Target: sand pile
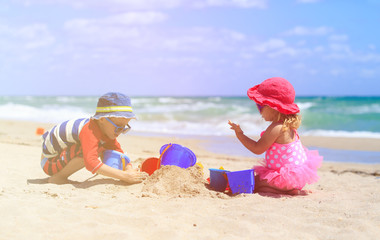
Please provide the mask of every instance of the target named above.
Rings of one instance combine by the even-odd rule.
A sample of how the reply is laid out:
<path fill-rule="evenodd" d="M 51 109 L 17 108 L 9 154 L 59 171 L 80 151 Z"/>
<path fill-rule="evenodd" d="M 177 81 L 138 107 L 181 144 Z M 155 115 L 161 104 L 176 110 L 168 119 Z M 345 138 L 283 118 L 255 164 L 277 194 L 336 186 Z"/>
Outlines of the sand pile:
<path fill-rule="evenodd" d="M 155 195 L 159 196 L 182 197 L 189 197 L 201 195 L 210 195 L 210 191 L 206 187 L 206 181 L 205 181 L 202 169 L 196 165 L 195 166 L 185 169 L 175 166 L 163 166 L 152 174 L 144 183 L 142 190 L 143 196 L 150 197 Z"/>

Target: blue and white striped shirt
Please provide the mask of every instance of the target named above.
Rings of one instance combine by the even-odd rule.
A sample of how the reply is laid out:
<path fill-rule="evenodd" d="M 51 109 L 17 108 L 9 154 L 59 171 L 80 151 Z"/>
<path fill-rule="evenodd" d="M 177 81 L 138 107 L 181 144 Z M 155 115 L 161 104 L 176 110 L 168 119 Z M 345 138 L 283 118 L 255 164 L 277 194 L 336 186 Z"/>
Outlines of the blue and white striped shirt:
<path fill-rule="evenodd" d="M 43 152 L 43 156 L 47 158 L 51 158 L 57 156 L 61 151 L 69 146 L 80 142 L 79 135 L 84 125 L 89 122 L 90 118 L 83 118 L 79 119 L 69 120 L 53 127 L 50 131 L 46 132 L 43 136 L 43 146 L 42 144 Z"/>

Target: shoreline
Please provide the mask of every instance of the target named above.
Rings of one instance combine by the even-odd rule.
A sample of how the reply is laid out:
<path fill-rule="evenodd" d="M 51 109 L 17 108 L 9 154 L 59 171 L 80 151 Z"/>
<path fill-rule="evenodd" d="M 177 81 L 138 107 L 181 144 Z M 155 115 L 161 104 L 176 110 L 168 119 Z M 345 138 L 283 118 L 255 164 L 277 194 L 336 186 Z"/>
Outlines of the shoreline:
<path fill-rule="evenodd" d="M 131 132 L 126 135 L 121 135 L 118 139 L 126 153 L 132 155 L 132 158 L 136 159 L 136 164 L 141 164 L 142 161 L 150 157 L 159 157 L 159 151 L 162 145 L 169 143 L 176 143 L 188 147 L 196 154 L 198 159 L 207 158 L 213 158 L 214 163 L 209 166 L 205 166 L 205 169 L 222 167 L 227 168 L 222 164 L 218 164 L 218 159 L 230 159 L 237 161 L 245 162 L 245 168 L 247 169 L 262 159 L 264 155 L 259 156 L 251 153 L 242 146 L 234 136 L 221 137 L 217 136 L 208 136 L 182 135 L 163 134 L 135 133 Z M 41 136 L 36 136 L 36 130 L 39 126 L 45 129 L 49 129 L 56 124 L 27 121 L 12 121 L 0 119 L 0 125 L 7 127 L 0 129 L 0 144 L 6 144 L 37 147 L 38 151 L 37 159 L 40 159 Z M 328 150 L 350 152 L 354 152 L 357 154 L 373 152 L 377 154 L 380 152 L 376 146 L 380 146 L 380 139 L 362 138 L 354 139 L 348 138 L 301 136 L 301 140 L 306 147 L 313 149 L 317 148 L 322 149 L 328 146 Z M 328 160 L 323 163 L 322 167 L 341 169 L 352 168 L 364 169 L 366 171 L 380 166 L 379 162 L 369 163 L 357 161 L 339 161 L 335 160 Z M 232 146 L 238 147 L 240 151 L 245 151 L 245 154 L 228 153 L 228 150 Z M 214 150 L 210 141 L 217 139 L 221 140 L 216 144 L 219 150 Z M 228 164 L 231 170 L 243 170 L 240 168 L 234 168 L 233 164 Z M 219 151 L 221 148 L 227 151 Z"/>
<path fill-rule="evenodd" d="M 304 135 L 300 134 L 301 142 L 307 147 L 330 148 L 328 149 L 346 150 L 371 151 L 380 152 L 380 138 L 364 137 L 352 137 L 330 136 L 318 136 Z M 235 139 L 234 134 L 228 135 L 203 135 L 193 134 L 195 135 L 176 133 L 160 133 L 156 132 L 134 131 L 133 130 L 127 134 L 133 136 L 160 137 L 169 138 L 173 137 L 183 139 L 197 139 L 211 141 L 209 140 L 222 139 L 225 141 L 225 139 Z M 0 117 L 0 125 L 6 125 L 13 126 L 11 125 L 21 124 L 26 126 L 30 126 L 32 131 L 35 131 L 37 127 L 41 127 L 47 130 L 56 125 L 58 123 L 51 123 L 41 122 L 29 120 L 19 120 L 1 119 Z M 248 135 L 253 139 L 257 139 L 260 137 L 253 135 Z"/>
<path fill-rule="evenodd" d="M 329 137 L 315 136 L 305 136 L 299 135 L 304 146 L 310 149 L 318 150 L 326 162 L 340 162 L 366 164 L 380 164 L 380 139 L 374 138 L 361 138 L 339 137 L 327 136 Z M 201 149 L 212 154 L 216 154 L 242 157 L 247 158 L 264 158 L 264 154 L 256 155 L 247 150 L 236 138 L 234 135 L 222 136 L 198 135 L 174 134 L 161 133 L 141 132 L 132 131 L 125 135 L 120 136 L 121 139 L 133 137 L 167 139 L 166 143 L 184 140 L 199 141 Z M 28 121 L 13 121 L 0 119 L 0 125 L 8 126 L 15 134 L 22 134 L 17 127 L 12 129 L 12 127 L 20 125 L 24 126 L 28 129 L 28 133 L 34 134 L 37 128 L 41 127 L 47 130 L 56 124 Z M 257 141 L 258 136 L 248 136 Z M 9 142 L 12 137 L 7 140 L 1 140 L 0 134 L 0 141 L 5 142 Z"/>
<path fill-rule="evenodd" d="M 314 150 L 318 150 L 324 158 L 324 161 L 330 162 L 343 163 L 374 164 L 380 164 L 380 139 L 372 138 L 360 138 L 340 137 L 304 136 L 300 135 L 301 140 L 305 147 Z M 234 135 L 226 136 L 195 135 L 175 134 L 167 134 L 143 132 L 131 132 L 130 136 L 153 137 L 161 137 L 170 139 L 174 137 L 180 139 L 190 139 L 202 141 L 204 150 L 208 151 L 215 154 L 223 154 L 233 156 L 238 156 L 252 158 L 264 158 L 265 154 L 255 155 L 248 150 L 238 141 Z M 248 136 L 256 140 L 259 139 L 259 136 Z"/>
<path fill-rule="evenodd" d="M 201 156 L 216 156 L 216 158 L 236 159 L 237 158 L 251 161 L 260 159 L 263 156 L 254 155 L 244 148 L 234 136 L 212 136 L 160 134 L 144 132 L 132 132 L 125 135 L 121 135 L 118 139 L 124 149 L 134 155 L 139 159 L 151 157 L 158 157 L 161 146 L 168 143 L 177 143 L 186 146 L 191 146 L 191 150 L 198 153 Z M 313 149 L 322 149 L 354 152 L 359 153 L 380 153 L 379 145 L 380 147 L 380 139 L 362 138 L 321 137 L 313 136 L 300 136 L 303 144 L 307 147 Z M 36 135 L 36 129 L 40 127 L 48 130 L 56 124 L 27 121 L 13 121 L 0 119 L 0 125 L 4 126 L 0 131 L 0 143 L 5 144 L 11 144 L 25 146 L 30 146 L 37 147 L 40 151 L 41 141 L 41 136 Z M 246 154 L 227 153 L 224 151 L 215 150 L 210 142 L 214 140 L 219 140 L 216 144 L 218 148 L 227 149 L 231 146 L 235 145 L 242 151 L 246 151 Z M 369 166 L 372 163 L 363 163 L 359 162 L 348 162 L 346 163 L 357 165 Z M 347 162 L 338 161 L 326 161 L 330 164 L 344 164 Z M 144 141 L 148 141 L 148 146 L 144 146 Z M 377 162 L 371 165 L 380 165 Z"/>

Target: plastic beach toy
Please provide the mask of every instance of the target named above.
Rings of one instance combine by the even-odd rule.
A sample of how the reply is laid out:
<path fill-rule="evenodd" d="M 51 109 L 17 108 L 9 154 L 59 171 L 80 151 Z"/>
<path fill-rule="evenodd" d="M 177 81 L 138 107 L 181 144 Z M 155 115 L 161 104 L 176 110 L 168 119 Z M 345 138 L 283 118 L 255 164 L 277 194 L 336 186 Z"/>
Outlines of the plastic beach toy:
<path fill-rule="evenodd" d="M 153 174 L 158 168 L 159 167 L 159 163 L 160 159 L 159 158 L 151 157 L 153 158 L 149 158 L 144 161 L 141 166 L 141 171 L 143 171 L 149 174 L 149 176 Z"/>
<path fill-rule="evenodd" d="M 227 190 L 233 194 L 248 193 L 253 193 L 254 189 L 254 171 L 253 169 L 238 171 L 229 171 L 222 169 L 216 169 L 210 168 L 210 187 L 217 191 L 224 192 Z"/>
<path fill-rule="evenodd" d="M 161 165 L 173 165 L 178 166 L 182 168 L 187 168 L 195 165 L 196 161 L 196 157 L 194 153 L 189 149 L 178 144 L 166 144 L 161 147 L 160 152 L 160 157 L 158 158 L 152 157 L 147 159 L 143 162 L 140 170 L 146 172 L 151 175 L 158 169 L 159 169 Z M 200 167 L 203 169 L 203 166 Z"/>
<path fill-rule="evenodd" d="M 210 168 L 210 187 L 217 191 L 224 192 L 226 189 L 228 182 L 227 176 L 226 173 L 230 171 L 228 171 L 223 169 L 216 169 Z"/>
<path fill-rule="evenodd" d="M 121 170 L 125 170 L 127 164 L 130 163 L 130 160 L 127 155 L 124 154 L 114 150 L 105 150 L 103 154 L 103 163 L 111 167 Z"/>
<path fill-rule="evenodd" d="M 254 172 L 253 168 L 248 170 L 236 171 L 226 173 L 227 175 L 228 181 L 232 194 L 249 193 L 253 193 L 255 181 L 254 180 Z"/>
<path fill-rule="evenodd" d="M 45 131 L 45 129 L 41 127 L 38 127 L 36 130 L 36 135 L 43 135 Z"/>
<path fill-rule="evenodd" d="M 160 151 L 161 157 L 161 165 L 174 165 L 183 168 L 187 168 L 195 165 L 196 161 L 196 157 L 194 153 L 189 149 L 185 147 L 178 144 L 166 144 L 161 147 Z"/>
<path fill-rule="evenodd" d="M 142 164 L 141 168 L 140 170 L 148 173 L 150 177 L 155 171 L 159 169 L 161 164 L 161 160 L 163 155 L 171 145 L 167 145 L 163 151 L 162 150 L 159 158 L 154 158 L 154 157 L 146 159 Z"/>

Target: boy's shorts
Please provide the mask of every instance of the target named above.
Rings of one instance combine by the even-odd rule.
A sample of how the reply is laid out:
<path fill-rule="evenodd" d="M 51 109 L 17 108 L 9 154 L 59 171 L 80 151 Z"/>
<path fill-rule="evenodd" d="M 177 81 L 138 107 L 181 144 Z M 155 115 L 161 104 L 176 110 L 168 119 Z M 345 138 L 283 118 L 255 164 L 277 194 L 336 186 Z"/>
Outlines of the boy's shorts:
<path fill-rule="evenodd" d="M 57 156 L 50 158 L 43 158 L 41 161 L 41 166 L 44 172 L 50 176 L 51 176 L 57 173 L 61 170 L 66 166 L 68 162 L 74 158 L 79 157 L 83 158 L 83 154 L 81 145 L 80 144 L 77 144 L 69 146 L 65 149 Z"/>

